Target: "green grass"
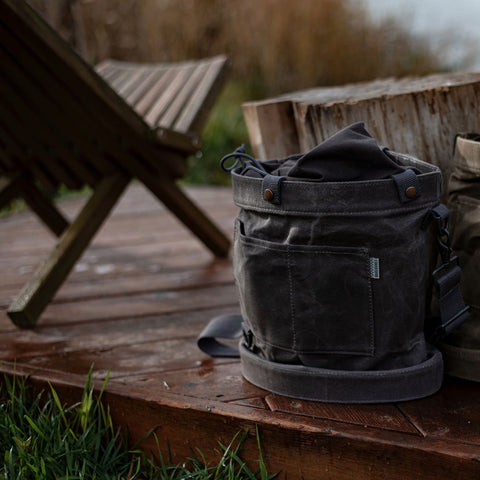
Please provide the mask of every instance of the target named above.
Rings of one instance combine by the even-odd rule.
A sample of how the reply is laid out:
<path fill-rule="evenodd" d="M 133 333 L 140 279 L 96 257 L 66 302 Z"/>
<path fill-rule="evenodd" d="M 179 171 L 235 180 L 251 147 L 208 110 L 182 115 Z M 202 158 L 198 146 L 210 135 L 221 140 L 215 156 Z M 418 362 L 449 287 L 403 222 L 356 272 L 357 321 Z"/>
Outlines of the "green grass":
<path fill-rule="evenodd" d="M 21 199 L 14 199 L 9 204 L 4 207 L 0 209 L 0 219 L 4 217 L 6 217 L 14 213 L 22 212 L 25 208 L 25 202 Z"/>
<path fill-rule="evenodd" d="M 102 399 L 105 383 L 98 397 L 94 397 L 90 374 L 86 383 L 81 402 L 69 407 L 62 406 L 54 387 L 34 397 L 24 378 L 5 376 L 0 388 L 0 454 L 2 458 L 0 465 L 0 479 L 41 480 L 113 479 L 124 480 L 142 479 L 241 480 L 266 479 L 275 478 L 266 471 L 261 451 L 258 432 L 257 437 L 259 460 L 259 469 L 253 472 L 241 458 L 242 446 L 249 432 L 239 432 L 227 446 L 219 442 L 219 462 L 214 465 L 208 465 L 202 452 L 198 449 L 192 452 L 192 456 L 179 465 L 172 464 L 169 451 L 166 456 L 162 454 L 158 440 L 154 435 L 158 449 L 157 456 L 161 460 L 156 462 L 139 449 L 139 445 L 128 448 L 128 433 L 114 426 L 108 406 L 103 406 Z"/>

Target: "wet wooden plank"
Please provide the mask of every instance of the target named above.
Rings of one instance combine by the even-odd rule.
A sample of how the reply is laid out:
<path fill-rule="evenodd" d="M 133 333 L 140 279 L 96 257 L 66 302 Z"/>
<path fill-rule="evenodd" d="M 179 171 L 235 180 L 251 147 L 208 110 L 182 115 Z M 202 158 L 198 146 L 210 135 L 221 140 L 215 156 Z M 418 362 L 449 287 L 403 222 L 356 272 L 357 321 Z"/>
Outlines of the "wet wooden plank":
<path fill-rule="evenodd" d="M 96 276 L 99 282 L 102 276 L 108 281 L 107 273 L 114 278 L 123 275 L 133 275 L 137 273 L 156 274 L 160 275 L 165 272 L 184 271 L 189 268 L 193 270 L 215 264 L 209 252 L 201 252 L 201 246 L 195 241 L 190 241 L 182 254 L 176 249 L 173 242 L 170 247 L 161 249 L 161 252 L 153 252 L 150 257 L 146 254 L 142 256 L 126 255 L 121 259 L 121 249 L 115 252 L 111 251 L 107 257 L 99 257 L 100 249 L 91 248 L 81 259 L 75 270 L 67 281 L 78 279 L 79 281 Z M 1 267 L 6 271 L 4 278 L 5 286 L 11 288 L 24 284 L 21 280 L 29 277 L 39 263 L 41 257 L 37 257 L 35 261 L 22 262 L 16 266 L 10 263 Z M 105 245 L 102 250 L 108 249 Z M 14 271 L 16 267 L 18 271 Z"/>
<path fill-rule="evenodd" d="M 124 252 L 125 256 L 131 255 L 133 249 L 138 256 L 154 254 L 156 250 L 160 254 L 164 253 L 167 248 L 171 249 L 173 244 L 180 244 L 188 248 L 192 245 L 200 244 L 188 230 L 183 227 L 179 228 L 180 224 L 166 220 L 162 223 L 159 215 L 151 215 L 147 217 L 138 219 L 138 229 L 133 230 L 122 227 L 121 223 L 128 223 L 128 218 L 119 222 L 111 222 L 115 225 L 108 225 L 110 222 L 101 228 L 102 235 L 95 238 L 91 246 L 99 252 L 105 250 L 105 256 L 112 257 L 116 254 L 108 254 L 109 248 L 113 252 Z M 16 236 L 14 230 L 10 231 L 8 227 L 2 229 L 4 241 L 0 242 L 5 246 L 4 251 L 13 254 L 15 258 L 3 254 L 0 259 L 0 265 L 5 268 L 10 264 L 16 264 L 17 260 L 33 263 L 38 262 L 38 256 L 52 247 L 54 237 L 39 230 L 37 222 L 24 227 L 25 235 L 21 237 Z M 231 235 L 232 222 L 231 217 L 223 216 L 221 211 L 216 219 L 219 225 L 227 234 Z M 37 235 L 37 241 L 30 236 Z M 114 248 L 111 241 L 115 242 Z M 180 251 L 180 247 L 175 250 Z"/>
<path fill-rule="evenodd" d="M 143 392 L 151 398 L 161 398 L 165 392 L 181 394 L 187 397 L 192 397 L 204 399 L 210 399 L 221 402 L 244 402 L 240 405 L 252 405 L 252 398 L 258 404 L 267 392 L 249 383 L 242 377 L 240 364 L 239 360 L 219 365 L 217 360 L 212 359 L 203 355 L 199 361 L 200 365 L 193 369 L 185 369 L 178 371 L 166 372 L 137 376 L 130 376 L 116 379 L 116 383 L 121 383 L 136 390 L 137 394 Z M 263 409 L 266 403 L 262 402 Z"/>
<path fill-rule="evenodd" d="M 179 252 L 183 249 L 186 253 L 199 252 L 201 243 L 185 230 L 177 232 L 177 237 L 171 232 L 167 232 L 161 239 L 154 234 L 150 238 L 146 235 L 143 239 L 137 237 L 136 233 L 126 232 L 118 241 L 118 245 L 113 246 L 110 240 L 97 237 L 82 257 L 87 263 L 95 259 L 106 262 L 113 262 L 122 258 L 126 259 L 133 258 L 139 259 L 149 257 L 154 261 L 160 261 L 162 256 Z M 29 248 L 28 241 L 15 240 L 12 236 L 12 244 L 3 251 L 8 252 L 19 259 L 8 256 L 2 256 L 0 260 L 0 267 L 5 270 L 11 265 L 21 264 L 24 268 L 32 265 L 36 266 L 44 253 L 53 247 L 53 236 L 45 236 L 39 239 L 38 244 Z M 208 255 L 204 258 L 213 259 L 212 255 Z M 138 242 L 135 246 L 135 238 L 138 238 Z M 5 237 L 11 235 L 7 231 Z M 218 222 L 223 229 L 222 222 Z"/>
<path fill-rule="evenodd" d="M 380 404 L 362 405 L 332 404 L 300 400 L 285 397 L 273 394 L 269 394 L 265 399 L 269 407 L 272 411 L 276 411 L 316 418 L 321 418 L 370 427 L 378 428 L 419 435 L 420 433 L 401 411 L 394 404 Z"/>
<path fill-rule="evenodd" d="M 41 325 L 57 325 L 72 324 L 84 322 L 95 322 L 132 317 L 138 318 L 155 315 L 159 315 L 179 311 L 188 311 L 196 309 L 205 309 L 214 306 L 229 308 L 235 308 L 238 304 L 237 293 L 233 284 L 178 291 L 166 289 L 150 293 L 117 297 L 96 298 L 78 302 L 53 303 L 47 307 L 41 319 Z"/>
<path fill-rule="evenodd" d="M 112 227 L 101 232 L 80 262 L 81 268 L 71 275 L 34 330 L 26 332 L 16 330 L 0 309 L 0 370 L 27 375 L 36 389 L 48 388 L 47 381 L 53 382 L 63 401 L 72 403 L 78 400 L 92 362 L 96 387 L 100 388 L 109 370 L 111 374 L 104 399 L 109 404 L 115 423 L 128 426 L 133 443 L 154 426 L 162 445 L 170 444 L 175 461 L 182 461 L 191 454 L 190 448 L 201 447 L 208 461 L 214 461 L 219 439 L 228 443 L 239 430 L 249 429 L 246 457 L 255 466 L 258 459 L 254 429 L 258 426 L 265 460 L 270 471 L 282 471 L 281 478 L 379 479 L 476 479 L 480 476 L 478 402 L 480 385 L 447 385 L 437 394 L 426 399 L 398 404 L 356 406 L 297 401 L 271 394 L 251 385 L 242 378 L 238 361 L 230 359 L 211 359 L 196 348 L 196 337 L 211 317 L 224 313 L 236 313 L 238 305 L 230 260 L 214 261 L 195 240 L 183 241 L 184 228 L 168 220 L 166 209 L 158 208 L 142 186 L 131 186 L 111 217 Z M 13 279 L 22 277 L 15 267 L 21 267 L 35 243 L 29 239 L 24 245 L 10 246 L 11 236 L 28 230 L 28 237 L 40 232 L 42 244 L 35 253 L 48 248 L 54 237 L 27 213 L 0 220 L 0 250 L 10 258 Z M 220 207 L 218 199 L 230 200 L 231 191 L 208 189 L 190 190 L 195 200 L 214 215 L 220 211 L 227 232 L 232 225 L 236 207 Z M 82 201 L 75 199 L 62 206 L 67 212 Z M 157 229 L 156 216 L 160 223 L 165 219 L 168 231 Z M 3 281 L 0 285 L 0 300 L 8 290 Z M 151 437 L 143 446 L 156 448 Z"/>
<path fill-rule="evenodd" d="M 145 265 L 142 269 L 130 259 L 128 263 L 111 263 L 99 261 L 90 263 L 82 262 L 76 265 L 75 270 L 59 290 L 55 297 L 55 303 L 61 303 L 86 300 L 91 299 L 157 292 L 167 289 L 186 289 L 201 286 L 214 286 L 227 283 L 233 283 L 233 275 L 230 260 L 224 260 L 206 261 L 202 264 L 188 266 L 182 269 L 167 270 L 155 272 L 155 265 Z M 3 296 L 0 300 L 0 307 L 7 307 L 18 292 L 24 281 L 11 282 L 3 288 Z M 25 272 L 24 278 L 28 278 L 29 273 Z"/>
<path fill-rule="evenodd" d="M 258 427 L 264 459 L 270 472 L 281 472 L 280 479 L 291 478 L 318 479 L 321 474 L 327 478 L 343 480 L 364 479 L 382 480 L 386 478 L 396 480 L 412 479 L 435 480 L 445 478 L 468 480 L 478 478 L 480 463 L 475 459 L 479 449 L 468 444 L 458 456 L 452 451 L 453 443 L 439 440 L 426 446 L 422 437 L 378 429 L 371 429 L 313 418 L 307 423 L 304 417 L 202 398 L 186 397 L 166 391 L 160 399 L 149 395 L 148 391 L 139 392 L 113 379 L 108 385 L 103 399 L 110 407 L 113 419 L 116 424 L 128 425 L 131 441 L 135 442 L 153 427 L 162 447 L 166 450 L 168 441 L 174 462 L 181 462 L 191 454 L 191 449 L 200 446 L 208 462 L 215 460 L 219 441 L 229 442 L 239 430 L 249 431 L 243 457 L 254 467 L 258 459 L 255 432 Z M 70 402 L 78 401 L 84 378 L 80 375 L 66 375 L 59 372 L 36 371 L 31 368 L 19 367 L 17 371 L 30 375 L 29 379 L 37 390 L 47 387 L 47 381 L 53 380 L 60 397 Z M 149 437 L 142 446 L 157 451 L 154 437 Z M 13 371 L 13 364 L 8 364 L 8 368 Z"/>
<path fill-rule="evenodd" d="M 232 401 L 231 403 L 236 405 L 253 408 L 267 409 L 268 407 L 263 397 L 252 397 L 252 398 L 248 398 Z"/>
<path fill-rule="evenodd" d="M 151 219 L 158 216 L 165 211 L 165 207 L 148 189 L 138 182 L 133 182 L 129 187 L 127 192 L 116 205 L 109 220 L 108 225 L 124 219 L 131 220 L 131 215 L 135 213 L 135 218 L 149 217 Z M 215 208 L 215 213 L 222 217 L 230 212 L 230 220 L 233 221 L 232 215 L 239 209 L 233 203 L 231 187 L 217 187 L 213 189 L 203 186 L 186 186 L 184 190 L 191 195 L 206 208 Z M 61 200 L 57 204 L 69 218 L 74 218 L 87 199 L 85 195 L 80 195 Z M 30 215 L 27 210 L 13 217 L 2 218 L 2 232 L 10 223 L 13 229 L 25 228 L 25 224 L 38 225 L 35 216 Z M 162 217 L 162 221 L 167 221 L 171 224 L 181 225 L 179 222 L 172 221 L 170 217 Z M 160 234 L 170 229 L 163 229 Z"/>
<path fill-rule="evenodd" d="M 254 443 L 255 428 L 259 429 L 263 455 L 270 471 L 282 472 L 279 478 L 300 478 L 313 479 L 325 477 L 335 479 L 438 479 L 444 475 L 449 478 L 475 478 L 479 471 L 475 448 L 467 448 L 459 458 L 451 454 L 452 443 L 439 442 L 434 445 L 422 446 L 423 438 L 419 436 L 313 418 L 306 422 L 305 417 L 220 402 L 210 399 L 188 397 L 182 398 L 166 391 L 159 402 L 153 397 L 134 394 L 127 400 L 116 398 L 116 405 L 125 415 L 143 397 L 150 407 L 132 428 L 135 436 L 140 435 L 156 419 L 156 433 L 163 445 L 175 438 L 173 454 L 180 461 L 192 445 L 192 438 L 202 438 L 202 450 L 211 455 L 220 440 L 227 442 L 241 429 L 249 430 L 250 434 L 246 455 L 247 459 L 257 462 L 258 456 Z M 112 390 L 120 393 L 116 383 Z"/>
<path fill-rule="evenodd" d="M 107 342 L 102 346 L 87 350 L 70 350 L 65 351 L 61 348 L 57 352 L 50 350 L 51 354 L 43 354 L 39 356 L 29 356 L 21 359 L 22 366 L 31 368 L 40 371 L 54 371 L 77 375 L 87 375 L 91 368 L 95 365 L 95 379 L 105 379 L 108 373 L 111 379 L 128 375 L 151 374 L 192 368 L 201 365 L 202 358 L 196 345 L 196 338 L 197 332 L 192 332 L 191 336 L 180 338 L 164 339 L 157 337 L 149 341 L 111 345 Z M 211 360 L 216 365 L 231 361 L 231 359 L 220 358 Z M 133 382 L 130 389 L 135 390 Z"/>
<path fill-rule="evenodd" d="M 74 324 L 43 325 L 40 323 L 35 329 L 21 332 L 11 326 L 11 322 L 1 322 L 0 331 L 3 341 L 0 347 L 0 360 L 26 359 L 32 357 L 62 355 L 67 352 L 103 350 L 107 348 L 113 348 L 151 342 L 156 340 L 187 339 L 189 344 L 200 333 L 211 318 L 229 311 L 228 307 L 214 307 L 209 309 L 178 312 L 141 318 L 135 316 L 122 319 L 111 320 L 102 322 L 100 335 L 98 324 L 90 322 Z M 204 359 L 204 355 L 198 350 L 199 361 Z"/>
<path fill-rule="evenodd" d="M 117 284 L 119 295 L 131 285 L 138 285 L 130 292 L 154 290 L 165 287 L 170 278 L 173 285 L 194 284 L 195 278 L 208 284 L 215 283 L 228 275 L 211 255 L 174 217 L 165 214 L 165 209 L 139 182 L 129 187 L 128 193 L 119 203 L 108 222 L 103 226 L 90 246 L 79 261 L 55 298 L 63 301 L 75 298 L 75 288 L 80 296 L 89 295 L 90 286 L 98 291 L 99 287 L 109 287 L 112 294 Z M 0 248 L 2 252 L 0 259 L 4 295 L 0 300 L 0 305 L 7 305 L 28 279 L 54 244 L 55 239 L 30 212 L 26 211 L 12 218 L 3 218 L 1 223 Z M 226 233 L 231 231 L 236 208 L 231 201 L 231 189 L 219 189 L 218 195 L 204 188 L 191 190 L 208 209 L 220 205 L 216 219 Z M 60 203 L 60 209 L 68 219 L 74 216 L 83 206 L 86 200 L 75 198 Z M 131 228 L 133 214 L 135 218 L 136 228 Z M 231 269 L 231 263 L 228 259 L 223 261 Z M 217 280 L 208 278 L 209 275 L 217 276 Z M 108 288 L 101 295 L 109 295 Z M 23 234 L 17 234 L 20 227 Z"/>
<path fill-rule="evenodd" d="M 480 472 L 476 447 L 468 446 L 459 453 L 452 442 L 438 441 L 426 444 L 422 436 L 315 418 L 306 421 L 305 417 L 282 412 L 275 412 L 236 403 L 223 403 L 211 398 L 182 397 L 168 391 L 163 393 L 160 402 L 157 395 L 150 395 L 148 389 L 139 391 L 129 385 L 118 385 L 115 380 L 111 392 L 121 393 L 123 388 L 130 392 L 129 400 L 116 397 L 116 405 L 124 414 L 142 399 L 148 403 L 148 409 L 132 428 L 135 437 L 146 431 L 147 425 L 152 425 L 152 419 L 157 419 L 157 435 L 161 442 L 170 442 L 175 437 L 173 454 L 180 461 L 192 445 L 192 438 L 202 438 L 202 451 L 213 452 L 219 440 L 229 441 L 238 430 L 249 430 L 253 441 L 255 429 L 259 429 L 263 455 L 270 472 L 281 471 L 280 478 L 298 478 L 313 479 L 325 477 L 335 479 L 434 479 L 446 477 L 457 479 L 473 479 Z M 253 450 L 246 454 L 247 459 L 257 461 L 256 444 L 247 442 L 246 447 Z"/>
<path fill-rule="evenodd" d="M 399 404 L 399 408 L 414 422 L 417 427 L 425 436 L 441 438 L 464 443 L 471 443 L 478 446 L 480 456 L 480 384 L 469 383 L 451 379 L 446 381 L 440 392 L 433 396 L 413 402 L 406 402 Z"/>

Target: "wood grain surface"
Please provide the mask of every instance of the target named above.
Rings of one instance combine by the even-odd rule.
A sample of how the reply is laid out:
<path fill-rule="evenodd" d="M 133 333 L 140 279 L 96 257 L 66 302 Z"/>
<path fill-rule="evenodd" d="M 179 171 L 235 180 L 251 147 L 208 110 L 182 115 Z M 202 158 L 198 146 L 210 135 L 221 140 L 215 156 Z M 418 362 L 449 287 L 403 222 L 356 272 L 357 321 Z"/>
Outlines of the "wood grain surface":
<path fill-rule="evenodd" d="M 395 404 L 363 405 L 340 405 L 309 402 L 279 396 L 255 387 L 242 378 L 240 362 L 234 359 L 211 359 L 196 347 L 196 337 L 211 317 L 224 313 L 236 313 L 239 309 L 230 259 L 216 260 L 191 233 L 168 213 L 141 184 L 130 185 L 106 224 L 99 232 L 33 330 L 18 330 L 7 317 L 6 310 L 12 295 L 37 266 L 35 261 L 55 243 L 55 236 L 28 211 L 0 219 L 0 371 L 27 376 L 33 387 L 40 390 L 52 382 L 64 402 L 78 401 L 88 373 L 93 364 L 95 385 L 100 389 L 106 376 L 110 374 L 104 399 L 109 404 L 115 422 L 128 428 L 131 441 L 135 442 L 153 427 L 165 452 L 169 443 L 174 461 L 183 461 L 191 455 L 191 448 L 200 448 L 209 462 L 217 459 L 218 441 L 229 442 L 239 430 L 249 430 L 244 457 L 257 469 L 258 459 L 255 431 L 258 427 L 264 457 L 269 470 L 287 479 L 476 479 L 480 478 L 480 385 L 447 380 L 439 393 L 428 398 Z M 232 202 L 232 191 L 227 188 L 191 188 L 187 192 L 231 236 L 237 208 Z M 59 205 L 66 218 L 72 218 L 84 202 L 84 198 L 72 198 Z M 142 447 L 155 449 L 155 440 L 150 436 Z"/>

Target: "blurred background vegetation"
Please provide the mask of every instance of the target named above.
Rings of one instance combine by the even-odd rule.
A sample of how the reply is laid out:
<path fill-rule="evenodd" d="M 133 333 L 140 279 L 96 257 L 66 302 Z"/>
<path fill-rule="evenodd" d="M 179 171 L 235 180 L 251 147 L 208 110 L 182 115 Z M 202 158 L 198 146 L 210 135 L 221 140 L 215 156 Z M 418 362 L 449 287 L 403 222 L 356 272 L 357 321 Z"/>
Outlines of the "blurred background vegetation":
<path fill-rule="evenodd" d="M 41 11 L 49 23 L 92 65 L 106 58 L 134 61 L 156 62 L 177 61 L 226 53 L 234 63 L 227 86 L 213 110 L 203 138 L 202 158 L 192 159 L 187 181 L 198 183 L 224 183 L 230 180 L 218 167 L 219 159 L 242 143 L 249 143 L 241 109 L 242 102 L 270 97 L 291 91 L 319 86 L 330 86 L 379 78 L 426 74 L 434 72 L 459 70 L 469 63 L 469 53 L 467 49 L 455 65 L 447 64 L 440 45 L 433 46 L 427 39 L 412 35 L 406 27 L 392 17 L 375 24 L 369 17 L 366 8 L 361 0 L 56 0 L 31 0 L 32 4 Z M 447 34 L 443 40 L 445 46 L 451 39 Z"/>

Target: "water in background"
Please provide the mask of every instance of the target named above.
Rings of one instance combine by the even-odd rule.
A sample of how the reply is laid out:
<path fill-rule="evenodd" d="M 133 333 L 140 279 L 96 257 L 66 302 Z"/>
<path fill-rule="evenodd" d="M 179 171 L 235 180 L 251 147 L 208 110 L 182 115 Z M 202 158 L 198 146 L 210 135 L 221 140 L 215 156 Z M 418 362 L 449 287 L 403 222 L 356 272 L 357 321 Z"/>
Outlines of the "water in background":
<path fill-rule="evenodd" d="M 362 1 L 366 5 L 373 20 L 380 21 L 386 17 L 393 15 L 414 34 L 428 37 L 432 44 L 442 49 L 448 61 L 454 65 L 461 59 L 461 53 L 468 53 L 469 59 L 468 64 L 461 69 L 480 71 L 480 30 L 479 26 L 480 10 L 480 1 L 476 0 L 356 0 L 353 1 Z M 448 35 L 448 42 L 444 39 Z"/>

